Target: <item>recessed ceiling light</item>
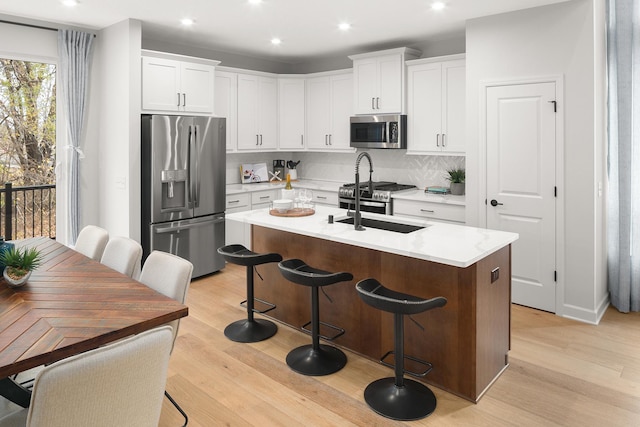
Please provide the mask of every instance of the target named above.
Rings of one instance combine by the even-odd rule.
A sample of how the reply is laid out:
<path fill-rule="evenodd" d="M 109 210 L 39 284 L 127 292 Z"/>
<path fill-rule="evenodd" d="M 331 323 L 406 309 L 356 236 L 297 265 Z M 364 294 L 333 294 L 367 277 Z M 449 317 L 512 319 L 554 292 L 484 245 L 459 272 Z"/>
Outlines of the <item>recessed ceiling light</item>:
<path fill-rule="evenodd" d="M 339 24 L 338 28 L 343 31 L 346 31 L 350 29 L 351 28 L 351 24 L 347 22 L 343 22 Z"/>
<path fill-rule="evenodd" d="M 180 21 L 182 25 L 186 26 L 190 26 L 194 24 L 195 22 L 193 19 L 189 18 L 184 18 Z"/>
<path fill-rule="evenodd" d="M 432 2 L 431 8 L 434 10 L 443 10 L 445 7 L 445 3 L 443 2 L 434 2 L 433 4 Z"/>
<path fill-rule="evenodd" d="M 78 3 L 78 1 L 76 0 L 62 0 L 62 4 L 68 7 L 73 7 L 77 5 Z"/>
<path fill-rule="evenodd" d="M 271 41 L 272 44 L 275 45 L 280 45 L 282 43 L 281 39 L 277 38 L 272 38 Z"/>

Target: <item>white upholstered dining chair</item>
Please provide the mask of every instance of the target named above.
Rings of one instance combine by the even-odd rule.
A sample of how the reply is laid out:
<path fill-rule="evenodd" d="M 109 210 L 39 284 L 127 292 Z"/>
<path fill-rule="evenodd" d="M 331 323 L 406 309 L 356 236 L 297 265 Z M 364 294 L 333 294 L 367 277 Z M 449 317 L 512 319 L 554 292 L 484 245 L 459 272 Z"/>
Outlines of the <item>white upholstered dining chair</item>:
<path fill-rule="evenodd" d="M 152 251 L 147 258 L 143 266 L 139 281 L 160 293 L 179 302 L 184 304 L 191 279 L 193 270 L 192 263 L 180 257 L 161 251 Z M 165 394 L 169 400 L 181 414 L 184 418 L 185 422 L 182 427 L 188 425 L 188 416 L 167 391 L 165 389 Z M 177 335 L 180 320 L 176 320 L 169 323 L 172 327 L 173 331 L 173 337 L 174 343 Z"/>
<path fill-rule="evenodd" d="M 100 261 L 109 238 L 108 230 L 92 225 L 88 225 L 81 230 L 75 244 L 74 249 L 84 255 L 97 261 Z"/>
<path fill-rule="evenodd" d="M 134 279 L 138 279 L 140 275 L 141 262 L 143 250 L 140 244 L 134 240 L 126 237 L 115 236 L 110 238 L 105 248 L 100 262 L 105 265 L 113 269 Z"/>
<path fill-rule="evenodd" d="M 159 422 L 172 343 L 172 332 L 169 326 L 163 326 L 108 345 L 57 362 L 45 367 L 38 373 L 34 385 L 29 408 L 19 410 L 0 418 L 0 427 L 105 427 L 109 426 L 130 427 L 155 427 Z"/>

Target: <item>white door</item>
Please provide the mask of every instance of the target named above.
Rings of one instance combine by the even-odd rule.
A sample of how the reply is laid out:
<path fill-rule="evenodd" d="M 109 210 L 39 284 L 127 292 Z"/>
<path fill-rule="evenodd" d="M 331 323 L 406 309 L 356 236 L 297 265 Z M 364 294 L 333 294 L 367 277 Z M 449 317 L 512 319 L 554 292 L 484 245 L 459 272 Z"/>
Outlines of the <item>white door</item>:
<path fill-rule="evenodd" d="M 491 87 L 487 88 L 486 123 L 487 151 L 486 156 L 487 186 L 486 190 L 487 200 L 486 210 L 487 228 L 519 233 L 519 239 L 512 245 L 512 302 L 552 312 L 556 310 L 556 289 L 555 282 L 556 260 L 555 246 L 556 198 L 555 132 L 556 122 L 555 104 L 556 96 L 555 83 L 534 83 Z"/>
<path fill-rule="evenodd" d="M 213 113 L 214 109 L 214 96 L 215 66 L 185 62 L 181 64 L 181 88 L 184 98 L 183 102 L 184 110 L 190 112 Z"/>

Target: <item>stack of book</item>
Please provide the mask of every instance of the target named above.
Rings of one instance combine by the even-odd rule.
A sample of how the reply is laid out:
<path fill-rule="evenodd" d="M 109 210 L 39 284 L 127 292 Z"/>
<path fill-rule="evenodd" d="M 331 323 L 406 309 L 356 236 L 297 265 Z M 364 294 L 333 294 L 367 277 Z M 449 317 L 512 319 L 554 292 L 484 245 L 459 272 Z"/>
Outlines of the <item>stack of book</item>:
<path fill-rule="evenodd" d="M 451 190 L 447 187 L 435 186 L 429 186 L 425 188 L 425 192 L 427 193 L 438 194 L 449 194 Z"/>

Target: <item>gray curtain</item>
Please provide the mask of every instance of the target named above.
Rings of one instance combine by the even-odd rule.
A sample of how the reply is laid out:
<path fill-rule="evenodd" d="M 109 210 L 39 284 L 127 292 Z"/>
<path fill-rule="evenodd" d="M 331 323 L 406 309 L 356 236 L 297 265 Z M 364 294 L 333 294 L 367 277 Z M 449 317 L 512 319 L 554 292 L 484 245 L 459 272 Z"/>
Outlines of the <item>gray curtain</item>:
<path fill-rule="evenodd" d="M 73 244 L 77 239 L 80 220 L 79 201 L 79 160 L 83 157 L 81 149 L 84 132 L 85 115 L 93 41 L 94 37 L 92 34 L 71 30 L 58 30 L 58 51 L 59 55 L 58 78 L 62 95 L 62 103 L 67 121 L 68 135 L 68 142 L 66 148 L 68 162 L 68 204 L 69 214 L 68 241 Z"/>
<path fill-rule="evenodd" d="M 612 303 L 620 312 L 640 311 L 640 0 L 608 0 L 607 6 L 608 20 L 607 44 L 608 54 L 608 142 L 608 198 L 607 202 L 608 268 L 608 284 Z"/>

